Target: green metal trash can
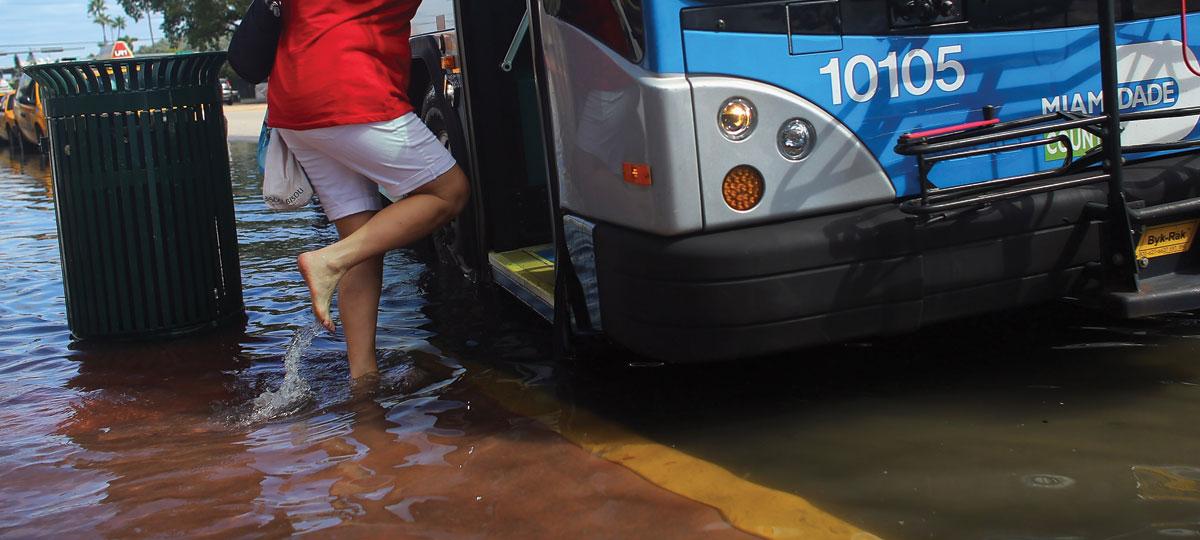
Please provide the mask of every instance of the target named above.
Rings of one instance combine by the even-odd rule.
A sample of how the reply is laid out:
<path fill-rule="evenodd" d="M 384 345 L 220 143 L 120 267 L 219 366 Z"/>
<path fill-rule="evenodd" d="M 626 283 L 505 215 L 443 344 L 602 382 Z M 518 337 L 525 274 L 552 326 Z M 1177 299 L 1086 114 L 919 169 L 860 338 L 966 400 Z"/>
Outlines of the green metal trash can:
<path fill-rule="evenodd" d="M 228 152 L 218 72 L 226 57 L 222 52 L 127 59 L 55 63 L 28 67 L 25 71 L 41 85 L 47 117 L 68 321 L 72 334 L 78 339 L 133 339 L 177 336 L 245 319 Z"/>

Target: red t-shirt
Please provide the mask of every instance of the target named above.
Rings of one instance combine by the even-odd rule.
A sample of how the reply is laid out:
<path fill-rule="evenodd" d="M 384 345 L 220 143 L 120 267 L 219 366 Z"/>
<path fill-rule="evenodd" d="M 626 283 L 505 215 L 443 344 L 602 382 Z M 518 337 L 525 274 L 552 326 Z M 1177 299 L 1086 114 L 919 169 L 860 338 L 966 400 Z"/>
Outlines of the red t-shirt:
<path fill-rule="evenodd" d="M 298 130 L 392 120 L 414 110 L 407 95 L 409 81 L 411 21 L 421 0 L 294 0 L 284 2 L 282 30 L 268 87 L 269 123 L 272 127 Z"/>

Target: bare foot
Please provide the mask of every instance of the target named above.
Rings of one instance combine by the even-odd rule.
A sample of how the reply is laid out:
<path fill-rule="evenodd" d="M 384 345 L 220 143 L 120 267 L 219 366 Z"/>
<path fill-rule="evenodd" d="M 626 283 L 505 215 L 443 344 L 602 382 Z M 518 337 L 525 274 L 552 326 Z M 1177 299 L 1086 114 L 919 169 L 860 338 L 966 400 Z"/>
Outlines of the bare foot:
<path fill-rule="evenodd" d="M 298 258 L 298 265 L 301 273 L 310 291 L 313 312 L 318 322 L 331 332 L 335 331 L 336 327 L 330 313 L 330 308 L 332 296 L 341 278 L 345 272 L 335 269 L 319 251 L 303 252 Z"/>

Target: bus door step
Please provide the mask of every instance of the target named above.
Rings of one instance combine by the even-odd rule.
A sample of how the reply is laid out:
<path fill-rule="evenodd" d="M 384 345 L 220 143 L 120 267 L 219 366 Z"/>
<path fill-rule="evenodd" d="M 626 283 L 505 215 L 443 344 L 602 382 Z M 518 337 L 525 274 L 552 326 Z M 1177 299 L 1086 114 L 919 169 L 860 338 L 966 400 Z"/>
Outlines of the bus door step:
<path fill-rule="evenodd" d="M 540 245 L 503 252 L 493 252 L 489 254 L 489 261 L 495 283 L 507 290 L 548 320 L 553 320 L 555 265 L 555 257 L 553 245 Z"/>

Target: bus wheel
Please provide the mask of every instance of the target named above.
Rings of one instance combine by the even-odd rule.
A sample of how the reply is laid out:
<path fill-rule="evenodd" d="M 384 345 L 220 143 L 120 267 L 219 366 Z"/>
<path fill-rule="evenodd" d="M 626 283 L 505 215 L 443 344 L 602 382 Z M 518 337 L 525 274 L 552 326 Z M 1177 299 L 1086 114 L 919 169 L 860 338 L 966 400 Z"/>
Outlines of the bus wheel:
<path fill-rule="evenodd" d="M 460 215 L 433 233 L 430 240 L 440 262 L 457 267 L 470 281 L 476 281 L 478 276 L 477 257 L 477 242 L 475 230 L 475 214 L 473 202 L 469 202 Z M 435 88 L 431 87 L 424 97 L 421 110 L 421 115 L 424 122 L 441 143 L 453 152 L 453 148 L 460 145 L 451 138 L 447 123 L 448 115 L 444 112 L 445 103 L 437 96 Z"/>
<path fill-rule="evenodd" d="M 36 127 L 36 134 L 37 148 L 41 154 L 48 154 L 50 150 L 48 138 L 45 135 L 40 127 Z"/>

